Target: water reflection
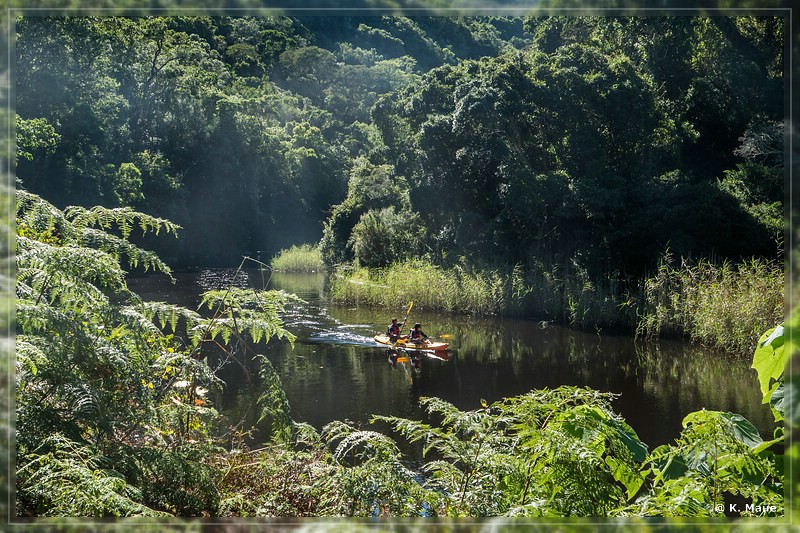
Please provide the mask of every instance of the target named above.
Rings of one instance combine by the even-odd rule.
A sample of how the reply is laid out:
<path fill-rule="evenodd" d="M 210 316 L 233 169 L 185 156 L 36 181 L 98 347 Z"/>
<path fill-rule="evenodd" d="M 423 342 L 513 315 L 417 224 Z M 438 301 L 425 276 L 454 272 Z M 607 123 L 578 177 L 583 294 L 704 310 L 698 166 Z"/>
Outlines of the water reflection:
<path fill-rule="evenodd" d="M 479 407 L 481 398 L 490 402 L 538 388 L 576 385 L 622 394 L 614 406 L 650 447 L 670 441 L 679 433 L 683 416 L 700 408 L 739 412 L 753 422 L 765 438 L 771 435 L 774 425 L 769 408 L 762 405 L 757 380 L 747 361 L 683 342 L 637 342 L 629 336 L 596 335 L 531 321 L 504 319 L 484 319 L 425 312 L 415 308 L 410 321 L 422 323 L 434 340 L 444 335 L 451 344 L 446 359 L 430 352 L 392 351 L 372 341 L 373 334 L 384 331 L 392 315 L 402 315 L 406 309 L 389 311 L 331 305 L 324 300 L 325 276 L 321 274 L 273 274 L 270 287 L 297 294 L 307 302 L 291 306 L 284 317 L 287 328 L 298 337 L 293 350 L 287 344 L 272 342 L 258 347 L 271 360 L 280 376 L 295 418 L 320 428 L 334 419 L 366 421 L 371 413 L 416 418 L 423 416 L 417 404 L 420 396 L 438 396 L 465 410 Z M 177 283 L 131 280 L 131 288 L 147 298 L 193 306 L 202 287 L 215 277 L 203 271 L 176 275 Z M 246 383 L 239 368 L 231 364 L 221 373 L 228 385 L 218 407 L 233 420 L 253 424 L 259 416 L 254 402 L 261 392 Z M 262 273 L 250 272 L 247 279 L 254 285 L 261 283 Z M 267 438 L 264 430 L 255 434 L 256 440 Z"/>

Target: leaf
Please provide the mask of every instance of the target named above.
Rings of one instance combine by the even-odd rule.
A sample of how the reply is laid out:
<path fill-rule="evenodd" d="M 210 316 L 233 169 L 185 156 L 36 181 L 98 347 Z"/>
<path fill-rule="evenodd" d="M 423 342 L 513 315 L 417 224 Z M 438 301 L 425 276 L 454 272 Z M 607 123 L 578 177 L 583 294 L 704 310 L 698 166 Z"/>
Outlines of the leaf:
<path fill-rule="evenodd" d="M 783 374 L 786 366 L 788 353 L 784 349 L 784 344 L 783 339 L 784 329 L 782 325 L 766 332 L 759 340 L 757 349 L 755 351 L 751 367 L 757 371 L 761 390 L 763 397 L 763 403 L 768 403 L 769 401 L 772 380 L 779 380 Z"/>
<path fill-rule="evenodd" d="M 783 401 L 781 405 L 784 409 L 783 413 L 788 413 L 788 421 L 790 425 L 796 427 L 800 426 L 800 376 L 796 375 L 791 375 L 784 383 Z"/>
<path fill-rule="evenodd" d="M 784 324 L 785 330 L 784 329 L 785 348 L 788 357 L 794 356 L 798 351 L 800 343 L 800 305 L 792 310 Z"/>
<path fill-rule="evenodd" d="M 769 403 L 773 413 L 774 418 L 776 422 L 780 421 L 784 419 L 787 389 L 790 388 L 786 382 L 780 382 L 776 384 L 770 396 Z"/>
<path fill-rule="evenodd" d="M 688 471 L 688 466 L 682 456 L 672 453 L 670 447 L 666 445 L 662 445 L 655 449 L 651 454 L 650 461 L 653 466 L 655 477 L 653 482 L 654 486 L 663 481 L 681 478 Z"/>
<path fill-rule="evenodd" d="M 644 482 L 643 476 L 637 471 L 631 468 L 623 462 L 611 456 L 605 458 L 606 463 L 610 468 L 612 476 L 626 487 L 627 495 L 628 499 L 632 498 L 638 491 Z"/>
<path fill-rule="evenodd" d="M 758 431 L 749 420 L 737 413 L 726 412 L 720 413 L 720 417 L 730 422 L 734 437 L 740 442 L 752 449 L 762 444 L 763 440 Z"/>
<path fill-rule="evenodd" d="M 682 421 L 684 429 L 690 425 L 714 424 L 720 421 L 724 422 L 732 437 L 739 442 L 752 449 L 762 444 L 763 440 L 758 431 L 749 420 L 737 413 L 703 410 L 690 413 Z"/>

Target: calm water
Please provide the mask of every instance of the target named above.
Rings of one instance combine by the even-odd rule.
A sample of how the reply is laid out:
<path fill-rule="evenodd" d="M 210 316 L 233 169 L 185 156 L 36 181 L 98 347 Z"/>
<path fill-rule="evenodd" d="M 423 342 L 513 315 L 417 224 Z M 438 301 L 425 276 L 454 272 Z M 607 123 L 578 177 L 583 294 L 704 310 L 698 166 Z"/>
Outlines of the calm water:
<path fill-rule="evenodd" d="M 447 359 L 424 356 L 416 369 L 410 362 L 390 363 L 386 348 L 373 343 L 372 336 L 384 331 L 393 313 L 369 308 L 332 305 L 324 300 L 324 274 L 274 274 L 270 280 L 258 271 L 247 271 L 234 280 L 237 285 L 261 287 L 269 280 L 269 287 L 297 294 L 307 303 L 292 305 L 285 315 L 285 326 L 298 337 L 293 347 L 274 341 L 257 348 L 270 359 L 281 378 L 295 420 L 307 422 L 318 428 L 333 420 L 367 421 L 371 413 L 416 418 L 423 416 L 417 401 L 422 396 L 438 396 L 465 410 L 479 407 L 481 398 L 491 402 L 538 388 L 576 385 L 621 394 L 614 406 L 650 447 L 672 441 L 679 433 L 684 415 L 702 408 L 740 413 L 752 421 L 766 439 L 775 428 L 769 408 L 762 405 L 756 376 L 748 361 L 679 341 L 643 342 L 628 336 L 597 335 L 525 320 L 477 318 L 413 311 L 409 322 L 419 321 L 430 336 L 452 336 Z M 130 279 L 129 287 L 147 300 L 166 301 L 196 309 L 202 290 L 226 287 L 234 270 L 208 269 L 176 274 L 175 285 L 161 275 Z M 220 372 L 228 387 L 216 406 L 233 423 L 253 424 L 259 419 L 257 366 L 249 362 L 250 379 L 239 365 L 227 365 Z M 256 442 L 267 438 L 266 426 L 253 434 Z M 393 314 L 402 320 L 406 309 L 396 309 Z"/>

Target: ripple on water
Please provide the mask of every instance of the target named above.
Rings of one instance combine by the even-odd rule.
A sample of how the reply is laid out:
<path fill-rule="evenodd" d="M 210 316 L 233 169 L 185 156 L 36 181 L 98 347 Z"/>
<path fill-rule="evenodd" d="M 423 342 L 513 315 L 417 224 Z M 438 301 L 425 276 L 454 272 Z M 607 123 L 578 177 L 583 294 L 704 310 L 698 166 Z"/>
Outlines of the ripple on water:
<path fill-rule="evenodd" d="M 349 332 L 327 330 L 309 336 L 310 341 L 315 342 L 335 344 L 358 345 L 370 346 L 375 345 L 374 338 Z"/>
<path fill-rule="evenodd" d="M 200 271 L 197 277 L 197 282 L 204 291 L 213 290 L 222 290 L 232 286 L 244 289 L 252 287 L 250 277 L 248 273 L 241 270 L 230 268 L 224 269 L 205 269 Z"/>

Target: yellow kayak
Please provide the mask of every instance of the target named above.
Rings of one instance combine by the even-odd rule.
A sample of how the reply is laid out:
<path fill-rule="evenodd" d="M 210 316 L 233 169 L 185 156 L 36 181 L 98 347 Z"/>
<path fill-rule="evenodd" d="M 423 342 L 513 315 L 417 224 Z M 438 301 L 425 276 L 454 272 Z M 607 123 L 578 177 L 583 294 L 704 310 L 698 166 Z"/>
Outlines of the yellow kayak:
<path fill-rule="evenodd" d="M 449 347 L 449 343 L 435 342 L 426 341 L 422 343 L 416 343 L 412 342 L 408 339 L 399 339 L 396 343 L 392 343 L 387 335 L 375 335 L 374 340 L 380 344 L 391 346 L 395 345 L 403 348 L 412 350 L 435 351 L 445 351 Z"/>

